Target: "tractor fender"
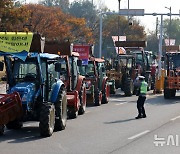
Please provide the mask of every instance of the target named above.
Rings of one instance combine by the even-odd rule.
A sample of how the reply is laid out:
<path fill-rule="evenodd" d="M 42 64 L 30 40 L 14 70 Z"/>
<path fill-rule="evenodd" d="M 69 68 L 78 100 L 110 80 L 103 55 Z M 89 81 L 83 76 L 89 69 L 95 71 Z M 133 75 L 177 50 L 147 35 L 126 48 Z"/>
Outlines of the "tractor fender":
<path fill-rule="evenodd" d="M 81 89 L 82 84 L 85 79 L 85 77 L 80 75 L 79 76 L 76 88 L 77 91 L 80 91 Z"/>
<path fill-rule="evenodd" d="M 109 77 L 104 77 L 102 83 L 102 92 L 104 90 L 106 82 L 107 82 L 108 78 Z"/>
<path fill-rule="evenodd" d="M 63 86 L 64 88 L 64 83 L 60 80 L 57 81 L 57 82 L 53 84 L 51 93 L 50 94 L 50 102 L 54 103 L 54 105 L 57 101 L 58 96 L 59 92 L 60 91 Z"/>

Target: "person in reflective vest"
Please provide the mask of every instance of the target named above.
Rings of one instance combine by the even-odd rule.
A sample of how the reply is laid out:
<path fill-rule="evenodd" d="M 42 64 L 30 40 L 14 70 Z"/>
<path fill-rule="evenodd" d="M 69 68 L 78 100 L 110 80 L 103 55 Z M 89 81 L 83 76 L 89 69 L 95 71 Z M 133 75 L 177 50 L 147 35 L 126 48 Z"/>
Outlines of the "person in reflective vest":
<path fill-rule="evenodd" d="M 146 99 L 147 87 L 148 86 L 146 81 L 145 83 L 145 78 L 146 77 L 142 76 L 137 77 L 139 78 L 138 84 L 137 87 L 138 85 L 138 90 L 137 94 L 138 98 L 137 102 L 138 116 L 137 115 L 136 119 L 145 118 L 146 118 L 146 112 L 145 114 L 144 104 Z"/>

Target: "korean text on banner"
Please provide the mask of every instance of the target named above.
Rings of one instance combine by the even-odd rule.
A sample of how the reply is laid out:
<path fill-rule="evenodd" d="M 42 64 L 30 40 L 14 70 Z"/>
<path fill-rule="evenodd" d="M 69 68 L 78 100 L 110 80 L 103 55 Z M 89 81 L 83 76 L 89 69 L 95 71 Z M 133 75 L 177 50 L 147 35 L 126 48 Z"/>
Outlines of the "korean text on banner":
<path fill-rule="evenodd" d="M 18 33 L 12 32 L 0 32 L 0 51 L 7 52 L 15 52 L 13 53 L 18 52 L 25 51 L 29 52 L 33 36 L 33 33 L 17 32 Z"/>
<path fill-rule="evenodd" d="M 90 46 L 86 45 L 74 45 L 73 47 L 73 51 L 76 52 L 78 52 L 80 56 L 79 59 L 83 60 L 84 59 L 88 59 L 89 57 Z"/>

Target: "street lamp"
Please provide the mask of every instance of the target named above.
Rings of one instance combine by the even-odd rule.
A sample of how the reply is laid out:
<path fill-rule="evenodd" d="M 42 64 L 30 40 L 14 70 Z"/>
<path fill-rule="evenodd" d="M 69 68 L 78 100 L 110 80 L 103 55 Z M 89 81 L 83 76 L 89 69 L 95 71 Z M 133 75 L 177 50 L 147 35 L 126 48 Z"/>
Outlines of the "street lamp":
<path fill-rule="evenodd" d="M 119 11 L 118 18 L 118 42 L 120 38 L 119 39 L 120 35 L 120 1 L 122 0 L 118 0 L 119 4 L 118 11 Z M 118 48 L 118 53 L 119 51 L 119 46 Z"/>
<path fill-rule="evenodd" d="M 170 44 L 170 40 L 171 28 L 171 7 L 164 7 L 170 11 L 170 15 L 169 13 L 170 18 L 169 29 L 169 46 Z"/>

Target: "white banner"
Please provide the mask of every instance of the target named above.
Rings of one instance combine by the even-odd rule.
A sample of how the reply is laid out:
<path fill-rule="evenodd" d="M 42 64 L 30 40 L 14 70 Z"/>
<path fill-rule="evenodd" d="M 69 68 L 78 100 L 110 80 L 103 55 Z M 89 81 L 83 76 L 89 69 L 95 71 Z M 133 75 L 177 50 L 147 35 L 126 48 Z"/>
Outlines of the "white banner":
<path fill-rule="evenodd" d="M 175 45 L 175 39 L 165 39 L 165 45 L 167 46 L 171 45 L 171 46 Z"/>
<path fill-rule="evenodd" d="M 119 54 L 126 54 L 126 52 L 124 48 L 123 47 L 119 47 L 119 51 L 118 52 L 118 47 L 115 47 L 116 49 L 116 53 Z M 114 43 L 114 47 L 115 45 L 115 42 L 118 41 L 118 36 L 112 36 L 112 39 Z M 126 36 L 119 36 L 119 41 L 126 41 Z"/>

